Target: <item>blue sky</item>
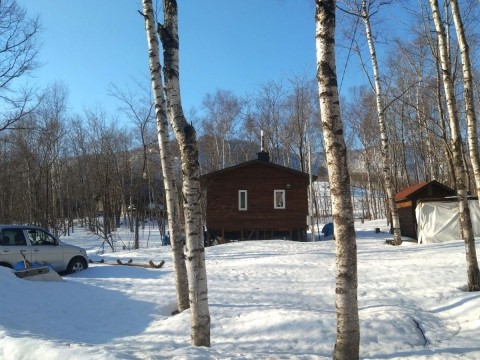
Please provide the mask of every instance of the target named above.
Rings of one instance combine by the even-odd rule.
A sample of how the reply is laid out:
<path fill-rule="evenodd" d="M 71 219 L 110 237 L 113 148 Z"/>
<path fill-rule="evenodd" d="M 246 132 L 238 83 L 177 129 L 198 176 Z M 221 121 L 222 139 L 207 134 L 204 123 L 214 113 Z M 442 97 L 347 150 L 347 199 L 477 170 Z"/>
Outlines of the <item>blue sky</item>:
<path fill-rule="evenodd" d="M 206 93 L 221 89 L 231 90 L 240 96 L 257 91 L 260 85 L 272 80 L 278 80 L 299 75 L 315 76 L 315 29 L 314 18 L 315 6 L 313 0 L 188 0 L 179 2 L 180 72 L 184 110 L 187 114 L 192 107 L 200 108 L 202 99 Z M 38 14 L 44 29 L 41 35 L 42 46 L 39 60 L 44 64 L 31 80 L 42 86 L 59 80 L 68 86 L 71 111 L 82 113 L 84 107 L 100 106 L 112 115 L 118 105 L 117 101 L 106 93 L 111 83 L 121 88 L 134 87 L 132 79 L 142 80 L 148 87 L 148 57 L 143 19 L 137 12 L 141 7 L 141 0 L 113 0 L 91 1 L 65 0 L 19 0 L 31 15 Z"/>

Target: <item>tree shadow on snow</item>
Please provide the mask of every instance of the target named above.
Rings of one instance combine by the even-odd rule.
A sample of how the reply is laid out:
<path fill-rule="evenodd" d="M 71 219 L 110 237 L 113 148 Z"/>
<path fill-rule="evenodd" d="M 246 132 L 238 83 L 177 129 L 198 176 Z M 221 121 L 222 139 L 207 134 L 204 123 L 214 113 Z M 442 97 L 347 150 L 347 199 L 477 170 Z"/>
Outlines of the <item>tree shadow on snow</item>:
<path fill-rule="evenodd" d="M 3 305 L 15 309 L 15 313 L 7 314 L 2 318 L 2 327 L 13 336 L 27 336 L 59 341 L 79 342 L 94 344 L 108 343 L 117 338 L 132 336 L 142 333 L 158 315 L 155 303 L 135 299 L 127 293 L 104 288 L 99 283 L 95 286 L 67 278 L 65 282 L 55 282 L 33 281 L 18 279 L 19 283 L 14 292 L 4 292 L 2 298 Z M 143 272 L 134 271 L 138 277 L 145 278 L 148 271 L 142 268 Z M 129 279 L 118 279 L 126 283 Z"/>

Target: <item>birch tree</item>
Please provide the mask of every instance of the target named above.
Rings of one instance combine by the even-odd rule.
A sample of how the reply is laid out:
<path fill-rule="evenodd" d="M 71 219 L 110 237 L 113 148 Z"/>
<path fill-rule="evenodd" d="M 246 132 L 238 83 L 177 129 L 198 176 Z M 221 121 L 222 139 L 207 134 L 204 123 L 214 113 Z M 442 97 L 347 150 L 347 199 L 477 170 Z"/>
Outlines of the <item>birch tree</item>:
<path fill-rule="evenodd" d="M 286 121 L 285 108 L 285 90 L 284 85 L 280 82 L 275 82 L 271 81 L 263 84 L 257 92 L 254 102 L 255 109 L 256 127 L 255 131 L 258 132 L 258 129 L 263 129 L 266 133 L 265 139 L 266 143 L 266 147 L 269 151 L 272 162 L 282 165 L 282 160 L 284 156 L 282 149 L 284 145 L 282 142 L 281 135 Z"/>
<path fill-rule="evenodd" d="M 465 165 L 463 157 L 463 147 L 459 123 L 458 109 L 456 104 L 455 91 L 451 72 L 451 68 L 445 33 L 439 9 L 438 0 L 429 0 L 436 32 L 439 50 L 441 71 L 451 133 L 451 140 L 454 163 L 456 189 L 457 193 L 460 221 L 461 234 L 465 244 L 468 282 L 467 287 L 467 291 L 480 291 L 480 274 L 476 254 L 475 242 L 468 203 L 467 180 Z"/>
<path fill-rule="evenodd" d="M 461 54 L 462 70 L 464 94 L 464 101 L 467 123 L 469 150 L 474 176 L 476 187 L 476 192 L 478 196 L 480 193 L 480 161 L 478 147 L 477 124 L 473 91 L 473 80 L 471 63 L 470 59 L 469 46 L 467 40 L 459 7 L 457 0 L 450 0 L 452 14 L 456 31 L 457 39 Z"/>
<path fill-rule="evenodd" d="M 316 43 L 317 73 L 321 118 L 332 199 L 332 206 L 335 240 L 336 238 L 336 292 L 337 334 L 333 359 L 358 359 L 360 337 L 357 292 L 358 283 L 357 278 L 357 265 L 356 240 L 350 186 L 350 178 L 347 165 L 347 151 L 344 138 L 344 133 L 340 110 L 336 72 L 335 55 L 335 0 L 316 0 Z"/>
<path fill-rule="evenodd" d="M 370 18 L 379 10 L 371 11 L 371 6 L 373 5 L 373 1 L 362 0 L 360 4 L 353 2 L 351 6 L 355 9 L 352 11 L 342 10 L 354 16 L 358 16 L 363 20 L 370 56 L 374 80 L 374 90 L 376 98 L 377 115 L 381 142 L 380 146 L 383 169 L 384 184 L 386 192 L 389 209 L 391 214 L 391 218 L 395 245 L 400 245 L 402 242 L 401 237 L 399 216 L 397 207 L 395 201 L 395 192 L 390 165 L 392 162 L 390 158 L 390 152 L 385 112 L 384 97 L 381 82 L 376 50 L 372 32 Z"/>
<path fill-rule="evenodd" d="M 212 150 L 207 156 L 210 161 L 214 162 L 214 167 L 209 170 L 211 171 L 222 169 L 236 164 L 234 146 L 231 144 L 238 132 L 241 121 L 240 117 L 243 105 L 242 100 L 237 97 L 233 92 L 225 90 L 218 90 L 213 94 L 207 93 L 202 100 L 202 104 L 206 114 L 202 122 L 202 126 L 205 132 L 211 135 Z"/>
<path fill-rule="evenodd" d="M 39 48 L 38 35 L 41 29 L 38 18 L 29 18 L 25 9 L 19 5 L 16 0 L 4 0 L 0 2 L 0 131 L 11 129 L 15 128 L 15 124 L 23 118 L 31 113 L 36 106 L 38 106 L 38 101 L 32 89 L 20 90 L 17 85 L 17 80 L 31 74 L 39 65 L 37 60 Z"/>
<path fill-rule="evenodd" d="M 189 308 L 188 283 L 188 279 L 183 242 L 180 231 L 179 210 L 176 206 L 175 195 L 176 186 L 172 163 L 173 159 L 170 149 L 170 142 L 168 130 L 168 122 L 166 114 L 166 109 L 163 86 L 159 50 L 159 44 L 155 25 L 156 25 L 154 13 L 151 0 L 143 0 L 143 12 L 149 52 L 149 64 L 151 79 L 152 90 L 154 97 L 158 140 L 160 152 L 166 198 L 168 224 L 171 238 L 172 252 L 174 267 L 178 311 L 182 311 Z"/>
<path fill-rule="evenodd" d="M 292 154 L 300 164 L 300 171 L 307 172 L 308 142 L 313 143 L 313 140 L 318 134 L 316 127 L 312 123 L 318 112 L 316 94 L 315 83 L 304 78 L 299 77 L 291 80 L 292 86 L 291 92 L 287 95 L 285 105 L 287 116 L 287 120 L 283 134 L 283 142 L 286 146 L 287 151 Z"/>
<path fill-rule="evenodd" d="M 191 315 L 191 337 L 193 346 L 210 346 L 210 317 L 208 305 L 207 275 L 205 264 L 205 253 L 203 237 L 200 179 L 200 169 L 198 157 L 198 148 L 195 128 L 187 122 L 183 112 L 180 93 L 179 70 L 178 10 L 176 0 L 163 0 L 164 25 L 159 24 L 157 29 L 163 46 L 164 71 L 167 106 L 171 124 L 181 152 L 182 174 L 182 189 L 184 204 L 187 266 Z"/>

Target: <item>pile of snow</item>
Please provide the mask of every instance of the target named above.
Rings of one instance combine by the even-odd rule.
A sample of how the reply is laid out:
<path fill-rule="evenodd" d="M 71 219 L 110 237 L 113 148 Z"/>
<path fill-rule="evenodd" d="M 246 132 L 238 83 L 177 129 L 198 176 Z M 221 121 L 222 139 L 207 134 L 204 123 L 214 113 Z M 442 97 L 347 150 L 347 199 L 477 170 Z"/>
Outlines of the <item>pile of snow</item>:
<path fill-rule="evenodd" d="M 238 242 L 207 248 L 206 252 L 211 323 L 211 348 L 197 348 L 190 345 L 190 311 L 171 316 L 176 307 L 170 247 L 161 246 L 158 230 L 142 230 L 141 250 L 128 250 L 132 243 L 132 234 L 122 229 L 118 241 L 127 250 L 98 254 L 102 242 L 76 228 L 71 237 L 62 237 L 63 241 L 85 247 L 93 259 L 103 258 L 107 264 L 93 264 L 84 272 L 64 277 L 64 282 L 29 281 L 17 278 L 10 269 L 0 268 L 0 287 L 2 291 L 2 310 L 0 314 L 0 359 L 49 359 L 53 360 L 134 359 L 330 359 L 335 341 L 336 326 L 335 305 L 335 244 L 332 240 L 303 243 L 279 240 Z M 384 221 L 357 224 L 359 287 L 358 291 L 361 328 L 361 358 L 374 359 L 480 359 L 480 293 L 465 293 L 466 273 L 464 246 L 461 241 L 441 244 L 419 245 L 407 242 L 398 247 L 385 244 L 388 229 Z M 160 269 L 111 265 L 118 259 L 125 261 L 131 258 L 136 263 L 158 262 L 165 260 L 165 265 Z M 376 227 L 382 228 L 383 232 L 375 234 Z"/>

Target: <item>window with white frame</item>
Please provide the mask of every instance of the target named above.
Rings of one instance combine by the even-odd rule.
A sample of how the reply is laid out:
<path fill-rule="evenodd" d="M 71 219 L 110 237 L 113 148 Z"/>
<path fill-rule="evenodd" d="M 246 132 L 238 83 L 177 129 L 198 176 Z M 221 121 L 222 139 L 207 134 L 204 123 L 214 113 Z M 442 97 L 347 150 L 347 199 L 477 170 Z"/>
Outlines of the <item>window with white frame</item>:
<path fill-rule="evenodd" d="M 274 190 L 274 209 L 285 209 L 285 190 Z"/>
<path fill-rule="evenodd" d="M 238 209 L 243 211 L 247 210 L 247 190 L 239 190 L 238 193 Z"/>

